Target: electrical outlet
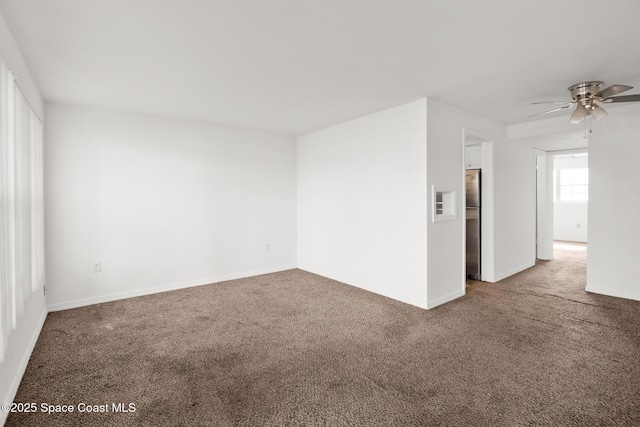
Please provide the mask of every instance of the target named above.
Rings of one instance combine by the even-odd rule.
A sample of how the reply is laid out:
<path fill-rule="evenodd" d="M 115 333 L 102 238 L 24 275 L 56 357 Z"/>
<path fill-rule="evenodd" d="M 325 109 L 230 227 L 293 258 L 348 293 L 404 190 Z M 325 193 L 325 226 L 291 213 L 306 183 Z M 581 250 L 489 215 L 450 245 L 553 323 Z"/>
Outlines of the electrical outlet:
<path fill-rule="evenodd" d="M 93 270 L 91 270 L 95 273 L 101 272 L 101 262 L 95 262 L 93 265 Z"/>
<path fill-rule="evenodd" d="M 271 245 L 272 244 L 268 243 L 266 245 L 266 251 L 269 252 L 271 251 Z"/>
<path fill-rule="evenodd" d="M 579 228 L 581 227 L 581 224 L 580 223 L 576 223 L 576 227 Z"/>

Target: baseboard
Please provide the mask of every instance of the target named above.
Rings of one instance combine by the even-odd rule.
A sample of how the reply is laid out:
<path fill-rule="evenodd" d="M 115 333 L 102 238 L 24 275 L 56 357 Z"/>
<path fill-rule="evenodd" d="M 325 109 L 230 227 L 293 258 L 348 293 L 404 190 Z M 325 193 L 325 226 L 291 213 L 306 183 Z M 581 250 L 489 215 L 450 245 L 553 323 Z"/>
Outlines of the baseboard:
<path fill-rule="evenodd" d="M 102 303 L 129 298 L 176 290 L 228 281 L 288 270 L 296 268 L 296 265 L 288 265 L 279 267 L 256 270 L 240 273 L 218 276 L 209 277 L 190 281 L 168 284 L 131 291 L 112 294 L 89 298 L 75 300 L 67 302 L 48 305 L 49 312 L 64 310 Z"/>
<path fill-rule="evenodd" d="M 585 290 L 590 293 L 600 294 L 602 295 L 620 298 L 633 300 L 640 301 L 640 293 L 637 292 L 633 293 L 628 293 L 620 292 L 606 288 L 596 287 L 587 285 Z"/>
<path fill-rule="evenodd" d="M 513 269 L 507 271 L 502 273 L 496 273 L 495 280 L 497 282 L 518 273 L 534 266 L 535 266 L 535 260 L 532 261 L 527 263 L 523 265 Z"/>
<path fill-rule="evenodd" d="M 10 385 L 6 395 L 0 402 L 2 403 L 9 402 L 7 403 L 13 402 L 18 390 L 20 384 L 25 372 L 32 353 L 45 322 L 48 312 L 45 307 L 41 314 L 36 327 L 29 341 L 28 346 L 20 362 L 16 373 Z M 0 409 L 0 426 L 4 425 L 8 416 L 8 412 Z"/>
<path fill-rule="evenodd" d="M 463 296 L 465 295 L 465 290 L 460 290 L 455 292 L 454 292 L 444 296 L 436 299 L 432 301 L 428 300 L 426 309 L 431 309 L 446 303 Z"/>

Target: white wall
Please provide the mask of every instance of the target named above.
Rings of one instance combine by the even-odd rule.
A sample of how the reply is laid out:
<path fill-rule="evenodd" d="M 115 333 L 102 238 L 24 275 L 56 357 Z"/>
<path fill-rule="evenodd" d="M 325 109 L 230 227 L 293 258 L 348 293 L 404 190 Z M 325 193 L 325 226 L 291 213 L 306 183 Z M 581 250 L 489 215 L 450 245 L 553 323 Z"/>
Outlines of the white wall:
<path fill-rule="evenodd" d="M 47 265 L 50 308 L 55 310 L 131 296 L 296 267 L 296 149 L 293 137 L 88 107 L 46 104 L 48 122 L 45 131 L 45 192 Z M 93 262 L 102 262 L 102 273 L 92 273 Z"/>
<path fill-rule="evenodd" d="M 495 160 L 496 168 L 495 178 L 496 190 L 496 279 L 500 280 L 525 269 L 534 266 L 536 253 L 535 242 L 535 228 L 536 224 L 535 211 L 535 160 L 532 148 L 510 141 L 504 141 L 496 146 Z"/>
<path fill-rule="evenodd" d="M 484 135 L 484 139 L 491 139 L 493 159 L 483 159 L 483 179 L 488 177 L 493 188 L 492 197 L 482 199 L 484 203 L 493 203 L 492 209 L 486 211 L 489 215 L 493 214 L 494 218 L 488 233 L 483 234 L 483 240 L 493 241 L 493 246 L 483 246 L 483 257 L 491 257 L 495 266 L 494 277 L 482 277 L 486 280 L 499 280 L 533 265 L 535 256 L 535 219 L 532 200 L 534 188 L 533 177 L 533 149 L 505 141 L 507 129 L 502 125 L 430 98 L 428 102 L 428 185 L 454 186 L 460 189 L 458 198 L 459 206 L 463 206 L 464 187 L 463 142 L 463 130 Z M 428 236 L 429 306 L 436 306 L 464 293 L 464 215 L 461 211 L 457 221 L 428 223 Z M 483 183 L 483 194 L 487 192 Z"/>
<path fill-rule="evenodd" d="M 17 328 L 12 332 L 7 345 L 7 353 L 4 360 L 0 365 L 0 402 L 12 402 L 45 318 L 47 311 L 47 303 L 44 295 L 38 291 L 25 304 L 24 313 L 17 319 Z M 0 17 L 0 56 L 12 71 L 19 77 L 18 84 L 39 117 L 43 119 L 43 101 L 18 48 L 1 14 Z M 0 426 L 4 423 L 7 413 L 0 410 Z"/>
<path fill-rule="evenodd" d="M 417 101 L 298 137 L 298 267 L 303 269 L 421 307 L 427 307 L 426 228 L 427 213 L 426 136 L 426 99 Z"/>
<path fill-rule="evenodd" d="M 588 226 L 588 203 L 582 202 L 565 203 L 556 201 L 554 204 L 554 239 L 579 242 L 587 242 Z M 555 157 L 554 162 L 554 170 L 573 168 L 588 168 L 588 156 L 573 156 L 571 157 Z"/>
<path fill-rule="evenodd" d="M 516 181 L 499 180 L 501 185 L 515 196 L 518 188 L 527 188 L 529 184 L 526 176 L 518 174 L 518 169 L 529 168 L 528 151 L 534 147 L 546 151 L 580 148 L 584 148 L 587 144 L 584 127 L 578 127 L 570 123 L 566 116 L 550 118 L 508 126 L 507 132 L 511 153 L 504 151 L 503 165 L 508 165 L 509 158 L 513 158 L 514 162 L 507 167 L 511 170 L 511 176 L 520 176 Z M 535 221 L 535 209 L 529 209 L 529 204 L 535 208 L 535 194 L 530 198 L 526 197 L 526 191 L 521 191 L 521 195 L 517 199 L 516 209 L 512 212 L 528 222 L 527 216 L 531 213 Z M 511 227 L 512 234 L 503 234 L 503 242 L 518 241 L 530 235 L 527 228 L 521 228 Z M 510 254 L 505 253 L 504 260 L 511 259 L 512 265 L 521 262 L 525 265 L 533 265 L 533 262 L 529 261 L 529 255 L 523 252 Z M 555 221 L 555 210 L 545 209 L 547 217 L 544 221 Z M 550 258 L 549 247 L 542 252 L 541 259 Z M 502 215 L 495 220 L 499 222 L 512 220 L 511 219 Z M 534 231 L 532 252 L 535 258 L 535 229 Z M 543 237 L 552 237 L 551 232 L 547 233 Z M 553 183 L 549 182 L 546 188 L 551 188 Z M 547 162 L 547 166 L 551 171 L 551 165 Z M 503 244 L 503 248 L 508 248 L 508 244 Z M 508 203 L 506 197 L 502 203 Z M 535 173 L 530 176 L 535 180 Z"/>
<path fill-rule="evenodd" d="M 640 300 L 640 290 L 635 266 L 640 255 L 640 229 L 637 222 L 637 213 L 640 208 L 640 194 L 637 190 L 638 181 L 636 163 L 640 156 L 640 146 L 637 142 L 640 138 L 640 104 L 608 107 L 609 115 L 600 121 L 591 121 L 592 131 L 589 135 L 589 178 L 588 231 L 589 253 L 587 264 L 587 291 L 631 299 Z M 576 126 L 570 124 L 565 116 L 518 125 L 508 126 L 508 136 L 515 138 L 528 138 L 538 136 L 576 132 Z"/>
<path fill-rule="evenodd" d="M 608 117 L 593 123 L 589 143 L 590 197 L 589 208 L 589 251 L 587 267 L 587 291 L 640 300 L 640 284 L 637 267 L 640 256 L 640 227 L 638 220 L 640 209 L 640 197 L 637 159 L 640 159 L 640 105 L 636 105 L 619 108 L 610 108 Z"/>
<path fill-rule="evenodd" d="M 588 203 L 564 203 L 556 202 L 554 205 L 554 240 L 560 240 L 578 242 L 587 242 L 588 228 Z"/>
<path fill-rule="evenodd" d="M 463 130 L 472 130 L 491 139 L 492 158 L 482 160 L 493 167 L 489 174 L 495 200 L 489 212 L 496 215 L 493 233 L 483 237 L 496 245 L 484 255 L 495 261 L 495 277 L 505 278 L 535 264 L 534 168 L 532 148 L 505 141 L 506 131 L 504 126 L 432 99 L 418 101 L 298 137 L 298 264 L 300 268 L 425 308 L 433 307 L 465 294 L 464 211 L 464 165 Z M 431 222 L 431 190 L 433 185 L 458 188 L 458 217 L 455 221 Z"/>

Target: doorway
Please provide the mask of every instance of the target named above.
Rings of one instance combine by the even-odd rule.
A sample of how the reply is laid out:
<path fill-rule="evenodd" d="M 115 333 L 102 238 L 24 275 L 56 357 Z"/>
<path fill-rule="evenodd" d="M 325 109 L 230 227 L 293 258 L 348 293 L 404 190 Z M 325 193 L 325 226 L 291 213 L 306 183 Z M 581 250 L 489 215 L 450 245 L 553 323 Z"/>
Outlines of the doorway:
<path fill-rule="evenodd" d="M 554 154 L 553 158 L 554 180 L 554 192 L 553 196 L 554 206 L 554 240 L 573 241 L 587 243 L 588 225 L 588 195 L 589 179 L 588 154 L 586 150 L 568 153 Z"/>
<path fill-rule="evenodd" d="M 535 155 L 536 211 L 536 258 L 543 260 L 555 259 L 554 253 L 560 250 L 566 251 L 568 246 L 578 251 L 586 251 L 588 231 L 588 204 L 589 186 L 588 149 L 560 150 L 549 152 L 534 150 Z"/>
<path fill-rule="evenodd" d="M 464 162 L 462 181 L 464 190 L 467 186 L 467 171 L 479 171 L 479 203 L 476 207 L 476 215 L 475 224 L 479 225 L 476 232 L 479 242 L 475 242 L 477 254 L 471 254 L 476 260 L 476 267 L 473 273 L 474 279 L 491 282 L 495 282 L 495 266 L 494 207 L 493 138 L 489 135 L 469 129 L 464 129 L 463 134 Z M 471 232 L 471 227 L 474 223 L 473 218 L 463 220 L 464 228 L 462 243 L 466 266 L 469 256 L 467 250 L 467 238 Z M 474 207 L 469 204 L 466 195 L 462 197 L 463 203 L 462 211 L 466 213 L 468 209 Z M 467 272 L 465 268 L 463 283 L 467 284 Z"/>
<path fill-rule="evenodd" d="M 584 264 L 586 267 L 587 249 L 587 243 L 583 242 L 563 241 L 557 240 L 553 242 L 554 252 L 553 256 L 555 261 L 570 262 Z"/>

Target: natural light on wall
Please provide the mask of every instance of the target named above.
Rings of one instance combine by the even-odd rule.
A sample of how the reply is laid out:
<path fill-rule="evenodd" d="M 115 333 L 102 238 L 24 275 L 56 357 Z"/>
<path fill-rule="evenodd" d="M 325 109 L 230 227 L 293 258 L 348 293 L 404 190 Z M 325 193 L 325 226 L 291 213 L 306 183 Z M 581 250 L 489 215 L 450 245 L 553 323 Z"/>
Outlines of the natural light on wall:
<path fill-rule="evenodd" d="M 4 360 L 10 335 L 20 321 L 25 302 L 30 298 L 33 292 L 41 292 L 44 285 L 44 236 L 43 209 L 42 124 L 22 94 L 15 82 L 15 76 L 0 59 L 1 66 L 0 105 L 0 187 L 1 191 L 0 210 L 0 361 Z"/>

